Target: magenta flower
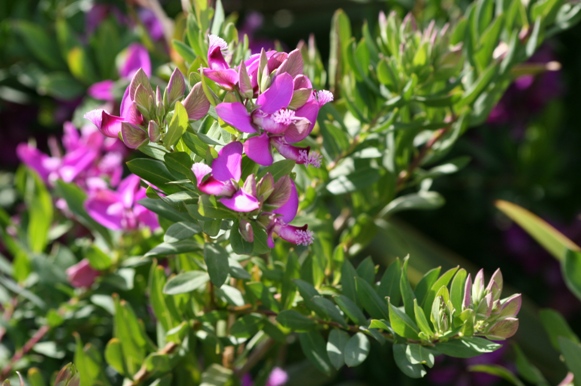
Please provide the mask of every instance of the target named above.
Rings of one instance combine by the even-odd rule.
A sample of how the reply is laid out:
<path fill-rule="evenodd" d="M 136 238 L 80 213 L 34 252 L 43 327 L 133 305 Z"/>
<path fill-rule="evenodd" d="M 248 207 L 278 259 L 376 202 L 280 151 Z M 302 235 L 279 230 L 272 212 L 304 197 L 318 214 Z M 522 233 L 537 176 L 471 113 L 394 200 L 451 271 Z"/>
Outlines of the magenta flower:
<path fill-rule="evenodd" d="M 84 189 L 88 190 L 99 181 L 105 180 L 115 187 L 121 179 L 123 168 L 122 163 L 125 151 L 124 147 L 119 140 L 104 137 L 94 128 L 89 126 L 78 130 L 68 121 L 64 126 L 64 134 L 62 138 L 63 149 L 61 150 L 56 141 L 49 142 L 51 151 L 51 155 L 44 154 L 30 144 L 24 143 L 17 146 L 17 153 L 22 162 L 38 173 L 45 183 L 52 184 L 59 179 L 69 183 L 73 182 Z"/>
<path fill-rule="evenodd" d="M 76 288 L 86 288 L 91 287 L 96 279 L 100 274 L 100 272 L 94 269 L 89 265 L 89 261 L 86 259 L 84 259 L 79 262 L 68 268 L 67 268 L 66 272 L 68 280 L 71 285 Z"/>
<path fill-rule="evenodd" d="M 148 78 L 152 74 L 151 61 L 147 49 L 139 43 L 133 43 L 124 51 L 124 58 L 118 71 L 120 78 L 129 80 L 132 79 L 139 69 L 143 69 Z M 92 97 L 99 100 L 110 101 L 114 101 L 113 89 L 115 81 L 111 80 L 104 80 L 90 86 L 87 92 Z"/>
<path fill-rule="evenodd" d="M 244 151 L 250 159 L 261 165 L 267 166 L 273 164 L 272 146 L 282 149 L 281 155 L 294 160 L 298 163 L 310 164 L 320 166 L 320 159 L 316 157 L 308 157 L 309 148 L 297 148 L 293 149 L 291 143 L 297 142 L 307 137 L 314 126 L 314 122 L 321 106 L 333 99 L 329 91 L 314 93 L 297 111 L 289 108 L 293 99 L 295 84 L 291 75 L 285 71 L 275 77 L 270 87 L 258 96 L 255 109 L 250 113 L 241 102 L 223 103 L 216 106 L 216 112 L 221 119 L 242 132 L 252 134 L 258 134 L 247 139 L 244 144 Z M 318 97 L 319 93 L 322 97 Z"/>
<path fill-rule="evenodd" d="M 159 225 L 156 215 L 138 203 L 139 200 L 146 197 L 145 189 L 140 186 L 140 179 L 135 175 L 130 175 L 119 183 L 119 186 L 116 192 L 108 189 L 99 189 L 91 192 L 85 204 L 85 208 L 90 216 L 101 225 L 113 230 L 134 230 L 140 228 L 147 227 L 153 230 L 157 229 Z"/>
<path fill-rule="evenodd" d="M 228 45 L 223 39 L 215 35 L 209 35 L 209 48 L 207 60 L 209 68 L 203 68 L 203 75 L 212 80 L 222 87 L 231 91 L 238 82 L 238 75 L 237 71 L 231 68 L 224 57 L 227 53 Z"/>
<path fill-rule="evenodd" d="M 130 86 L 126 89 L 121 102 L 120 112 L 120 116 L 112 115 L 102 109 L 98 109 L 90 111 L 83 116 L 92 122 L 105 136 L 113 138 L 118 138 L 121 133 L 127 146 L 133 148 L 139 147 L 139 141 L 132 141 L 133 137 L 132 133 L 135 132 L 135 127 L 143 124 L 143 117 L 139 111 L 135 99 L 135 94 L 138 87 L 145 79 L 149 82 L 145 73 L 141 68 L 134 75 Z M 144 131 L 143 139 L 145 140 L 146 134 Z"/>
<path fill-rule="evenodd" d="M 198 189 L 203 193 L 220 197 L 219 201 L 229 209 L 239 212 L 250 212 L 259 208 L 261 204 L 256 197 L 256 187 L 254 182 L 253 176 L 249 176 L 242 188 L 238 187 L 241 176 L 242 146 L 241 142 L 233 142 L 223 147 L 219 152 L 218 156 L 212 163 L 211 167 L 202 163 L 196 163 L 192 166 L 192 170 L 196 176 Z"/>
<path fill-rule="evenodd" d="M 308 225 L 299 227 L 288 224 L 295 218 L 299 204 L 297 191 L 294 182 L 289 178 L 290 183 L 289 188 L 290 192 L 289 197 L 285 203 L 277 209 L 273 210 L 271 214 L 267 214 L 270 218 L 270 222 L 267 228 L 267 244 L 270 248 L 274 247 L 273 235 L 276 234 L 283 239 L 294 244 L 307 246 L 313 243 L 314 237 L 313 233 L 307 229 Z"/>

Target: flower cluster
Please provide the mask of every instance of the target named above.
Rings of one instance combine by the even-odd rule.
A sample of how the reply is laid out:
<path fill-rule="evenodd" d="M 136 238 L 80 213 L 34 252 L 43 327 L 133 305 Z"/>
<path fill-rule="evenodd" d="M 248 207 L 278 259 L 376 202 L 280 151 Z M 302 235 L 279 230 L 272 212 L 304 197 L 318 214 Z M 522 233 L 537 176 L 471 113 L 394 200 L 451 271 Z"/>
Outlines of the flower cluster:
<path fill-rule="evenodd" d="M 327 90 L 318 91 L 314 90 L 311 82 L 303 73 L 303 61 L 299 49 L 288 53 L 271 50 L 255 54 L 239 65 L 237 69 L 231 68 L 226 61 L 227 45 L 224 39 L 211 35 L 207 60 L 209 68 L 203 69 L 203 74 L 214 81 L 223 88 L 237 93 L 237 99 L 241 101 L 219 103 L 216 107 L 216 113 L 225 122 L 243 133 L 250 134 L 243 144 L 245 155 L 260 165 L 267 166 L 273 163 L 272 147 L 276 148 L 283 157 L 294 160 L 297 164 L 308 164 L 320 167 L 320 155 L 310 153 L 310 147 L 302 148 L 292 145 L 304 139 L 311 133 L 321 106 L 333 100 L 332 94 Z"/>
<path fill-rule="evenodd" d="M 296 227 L 288 224 L 297 216 L 298 194 L 292 178 L 287 175 L 275 180 L 272 174 L 266 173 L 259 179 L 256 174 L 250 174 L 241 182 L 243 155 L 263 167 L 274 163 L 273 147 L 282 156 L 299 164 L 320 166 L 320 154 L 311 153 L 309 147 L 298 147 L 293 144 L 305 139 L 312 132 L 320 108 L 333 99 L 331 92 L 314 90 L 311 82 L 303 73 L 302 54 L 297 50 L 288 53 L 271 51 L 253 55 L 233 69 L 227 61 L 227 44 L 222 38 L 209 35 L 208 67 L 201 69 L 201 73 L 226 91 L 225 101 L 214 107 L 218 117 L 241 132 L 240 137 L 222 147 L 210 164 L 198 162 L 192 166 L 198 190 L 203 194 L 213 196 L 228 209 L 237 213 L 240 235 L 250 243 L 254 240 L 254 226 L 261 226 L 268 235 L 267 242 L 270 247 L 274 247 L 273 234 L 298 245 L 307 245 L 313 242 L 313 236 L 306 226 Z M 129 148 L 137 148 L 149 142 L 161 144 L 171 151 L 188 126 L 182 127 L 180 115 L 188 121 L 203 119 L 207 116 L 210 106 L 201 82 L 194 84 L 185 98 L 186 80 L 178 68 L 174 71 L 163 94 L 159 88 L 154 91 L 144 70 L 140 69 L 134 75 L 122 99 L 119 115 L 113 115 L 103 109 L 94 110 L 84 115 L 106 136 L 115 138 L 120 137 Z"/>
<path fill-rule="evenodd" d="M 482 269 L 479 271 L 472 282 L 472 278 L 469 274 L 465 285 L 463 308 L 472 310 L 474 315 L 473 326 L 475 334 L 482 335 L 489 339 L 496 340 L 504 340 L 514 335 L 518 328 L 518 320 L 516 316 L 520 310 L 522 302 L 522 298 L 521 294 L 514 294 L 507 298 L 500 299 L 503 285 L 503 278 L 499 269 L 495 271 L 489 282 L 488 286 L 484 287 L 484 277 Z"/>
<path fill-rule="evenodd" d="M 50 155 L 42 152 L 32 144 L 28 143 L 19 144 L 17 148 L 17 154 L 22 162 L 30 168 L 37 172 L 44 182 L 52 185 L 57 180 L 62 180 L 69 183 L 74 183 L 89 193 L 106 185 L 117 186 L 121 179 L 123 171 L 123 159 L 126 153 L 125 147 L 116 139 L 105 138 L 94 128 L 90 126 L 82 127 L 79 131 L 72 123 L 68 122 L 64 126 L 64 133 L 62 139 L 62 150 L 55 139 L 49 140 Z"/>

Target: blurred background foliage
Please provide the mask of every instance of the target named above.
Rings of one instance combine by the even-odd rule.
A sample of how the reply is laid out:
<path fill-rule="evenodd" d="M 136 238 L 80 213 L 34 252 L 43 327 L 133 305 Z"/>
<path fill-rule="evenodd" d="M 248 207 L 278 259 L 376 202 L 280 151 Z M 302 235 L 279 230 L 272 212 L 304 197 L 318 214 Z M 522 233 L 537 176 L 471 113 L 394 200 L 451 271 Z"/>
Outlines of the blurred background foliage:
<path fill-rule="evenodd" d="M 580 199 L 581 132 L 577 114 L 581 101 L 577 90 L 581 89 L 581 51 L 576 48 L 581 38 L 581 25 L 549 39 L 532 60 L 541 69 L 537 75 L 513 84 L 487 122 L 469 131 L 454 147 L 448 158 L 470 156 L 469 165 L 459 172 L 436 180 L 434 189 L 446 197 L 446 204 L 437 210 L 403 212 L 387 232 L 381 234 L 360 254 L 361 258 L 372 255 L 376 264 L 386 265 L 396 257 L 411 253 L 411 267 L 421 273 L 438 264 L 445 269 L 459 265 L 475 273 L 471 267 L 483 267 L 489 272 L 500 266 L 511 291 L 522 292 L 529 300 L 529 307 L 551 307 L 564 314 L 577 333 L 581 333 L 581 306 L 564 285 L 557 262 L 528 236 L 495 208 L 495 200 L 504 199 L 526 207 L 544 218 L 577 243 L 581 243 Z M 0 205 L 8 210 L 15 205 L 12 174 L 18 162 L 15 152 L 16 145 L 33 137 L 42 149 L 50 136 L 60 136 L 63 122 L 69 120 L 90 85 L 98 80 L 119 78 L 115 68 L 118 54 L 131 42 L 138 41 L 147 46 L 156 66 L 167 61 L 167 46 L 163 39 L 154 42 L 142 29 L 138 15 L 141 1 L 20 0 L 0 2 L 0 118 L 2 134 L 0 145 Z M 470 1 L 436 0 L 365 1 L 361 0 L 297 0 L 291 1 L 223 0 L 226 13 L 237 13 L 239 29 L 252 35 L 255 42 L 266 46 L 277 41 L 289 49 L 313 34 L 322 58 L 328 58 L 330 25 L 334 11 L 341 7 L 353 22 L 352 31 L 357 34 L 366 19 L 373 26 L 379 11 L 394 10 L 402 15 L 412 11 L 420 24 L 435 19 L 440 24 L 462 13 Z M 411 380 L 401 375 L 390 361 L 386 365 L 389 347 L 373 346 L 375 351 L 363 365 L 354 369 L 345 369 L 330 385 L 344 378 L 343 385 L 380 384 L 389 375 L 398 374 L 394 384 L 503 384 L 499 379 L 468 373 L 466 361 L 447 359 L 424 380 Z M 537 349 L 531 357 L 554 385 L 562 378 L 563 368 L 536 326 L 526 326 L 527 315 L 520 315 L 523 324 L 517 336 L 518 341 L 532 343 Z M 320 373 L 302 363 L 288 369 L 290 375 L 302 373 L 301 385 L 321 384 Z M 97 3 L 106 15 L 94 26 L 96 33 L 87 36 L 87 12 Z M 510 365 L 514 354 L 508 347 L 493 358 L 477 359 Z M 160 2 L 168 16 L 174 19 L 182 10 L 178 0 Z M 122 23 L 116 20 L 116 12 L 130 17 Z M 91 63 L 97 66 L 79 66 L 78 63 Z M 290 347 L 289 363 L 295 350 Z"/>

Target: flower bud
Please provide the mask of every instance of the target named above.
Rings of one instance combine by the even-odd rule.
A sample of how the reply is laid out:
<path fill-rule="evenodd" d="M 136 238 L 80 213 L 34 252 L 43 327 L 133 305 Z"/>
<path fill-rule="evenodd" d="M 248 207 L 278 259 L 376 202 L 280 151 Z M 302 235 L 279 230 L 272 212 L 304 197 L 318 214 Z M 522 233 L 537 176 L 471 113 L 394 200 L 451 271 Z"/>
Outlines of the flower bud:
<path fill-rule="evenodd" d="M 291 194 L 292 182 L 290 176 L 287 175 L 280 178 L 274 185 L 272 193 L 264 203 L 269 206 L 274 208 L 278 208 L 283 205 L 287 202 Z"/>
<path fill-rule="evenodd" d="M 148 134 L 142 128 L 127 122 L 122 122 L 121 127 L 121 131 L 122 139 L 126 146 L 133 149 L 136 149 L 144 143 L 148 138 Z"/>
<path fill-rule="evenodd" d="M 153 142 L 158 142 L 161 136 L 161 131 L 159 126 L 156 122 L 152 120 L 153 121 L 149 121 L 148 128 L 148 136 L 150 141 Z"/>
<path fill-rule="evenodd" d="M 188 114 L 188 118 L 191 120 L 198 120 L 204 117 L 207 113 L 209 109 L 210 104 L 203 90 L 201 82 L 194 84 L 187 97 L 184 99 L 183 104 Z"/>
<path fill-rule="evenodd" d="M 96 270 L 91 267 L 87 259 L 83 259 L 78 263 L 70 267 L 66 271 L 67 277 L 69 282 L 73 287 L 80 288 L 87 288 L 91 286 L 100 273 Z"/>
<path fill-rule="evenodd" d="M 275 185 L 274 179 L 271 173 L 267 172 L 265 176 L 258 182 L 257 187 L 257 198 L 262 202 L 266 201 L 274 190 L 274 183 Z"/>
<path fill-rule="evenodd" d="M 245 240 L 250 243 L 254 241 L 254 236 L 253 229 L 251 224 L 247 219 L 242 217 L 239 221 L 239 231 L 244 240 Z"/>
<path fill-rule="evenodd" d="M 182 98 L 185 92 L 186 88 L 185 80 L 183 75 L 177 67 L 173 72 L 171 76 L 166 89 L 166 93 L 169 105 L 173 104 L 177 100 Z"/>
<path fill-rule="evenodd" d="M 503 340 L 511 337 L 517 332 L 519 325 L 519 319 L 510 317 L 500 320 L 495 323 L 486 331 L 485 335 L 488 339 L 497 340 Z"/>

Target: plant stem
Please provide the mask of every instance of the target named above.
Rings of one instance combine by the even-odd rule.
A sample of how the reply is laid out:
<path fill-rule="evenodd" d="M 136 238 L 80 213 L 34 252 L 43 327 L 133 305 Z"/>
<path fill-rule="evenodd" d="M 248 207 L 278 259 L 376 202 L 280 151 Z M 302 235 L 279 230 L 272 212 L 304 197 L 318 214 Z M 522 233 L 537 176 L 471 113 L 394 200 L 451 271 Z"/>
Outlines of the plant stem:
<path fill-rule="evenodd" d="M 12 357 L 7 365 L 0 374 L 0 382 L 7 378 L 10 374 L 15 363 L 16 363 L 34 347 L 46 334 L 50 329 L 49 325 L 44 325 L 27 341 L 21 349 L 17 350 L 13 357 Z"/>

